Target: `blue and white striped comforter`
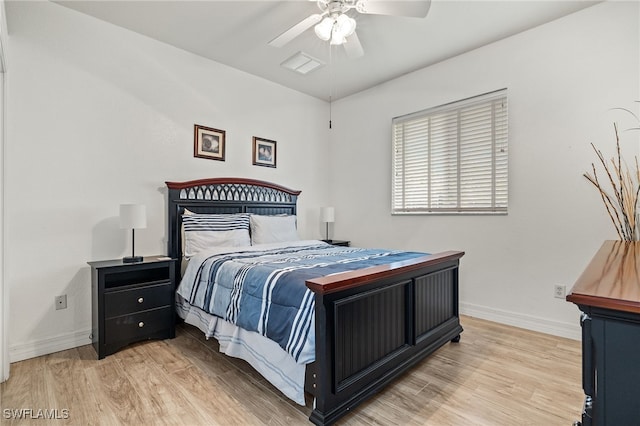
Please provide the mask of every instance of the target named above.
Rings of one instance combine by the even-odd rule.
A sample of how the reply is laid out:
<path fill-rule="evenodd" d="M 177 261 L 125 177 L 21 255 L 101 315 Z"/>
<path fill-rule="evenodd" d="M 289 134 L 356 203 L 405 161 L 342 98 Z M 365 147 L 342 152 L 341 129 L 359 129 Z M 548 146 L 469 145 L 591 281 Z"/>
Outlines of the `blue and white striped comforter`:
<path fill-rule="evenodd" d="M 177 292 L 192 305 L 247 330 L 257 332 L 276 342 L 300 364 L 312 362 L 315 358 L 314 294 L 304 285 L 306 280 L 322 276 L 405 260 L 426 255 L 424 253 L 337 247 L 317 241 L 301 241 L 284 245 L 267 245 L 230 249 L 199 254 L 191 259 Z"/>

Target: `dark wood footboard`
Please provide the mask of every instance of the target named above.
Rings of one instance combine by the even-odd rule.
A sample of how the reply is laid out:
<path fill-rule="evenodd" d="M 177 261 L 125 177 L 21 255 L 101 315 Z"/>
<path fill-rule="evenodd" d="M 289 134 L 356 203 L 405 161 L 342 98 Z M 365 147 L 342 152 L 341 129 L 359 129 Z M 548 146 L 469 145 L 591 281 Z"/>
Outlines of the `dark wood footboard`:
<path fill-rule="evenodd" d="M 459 260 L 465 253 L 452 251 L 423 257 L 407 261 L 324 277 L 307 281 L 307 286 L 316 294 L 316 360 L 308 374 L 310 390 L 316 398 L 315 407 L 310 417 L 311 422 L 320 425 L 332 424 L 351 409 L 374 394 L 382 387 L 449 341 L 457 341 L 463 330 L 459 321 L 458 296 L 458 272 Z"/>

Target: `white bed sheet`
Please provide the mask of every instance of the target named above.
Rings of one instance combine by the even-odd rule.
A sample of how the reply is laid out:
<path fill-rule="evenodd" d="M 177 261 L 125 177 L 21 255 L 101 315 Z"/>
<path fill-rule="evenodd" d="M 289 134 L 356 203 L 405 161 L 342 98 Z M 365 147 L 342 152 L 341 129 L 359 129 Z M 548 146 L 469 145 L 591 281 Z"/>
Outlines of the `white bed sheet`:
<path fill-rule="evenodd" d="M 201 330 L 207 338 L 212 337 L 216 338 L 220 344 L 220 351 L 225 354 L 245 360 L 257 371 L 285 395 L 298 404 L 305 405 L 304 394 L 305 370 L 305 364 L 298 364 L 291 355 L 284 350 L 275 342 L 255 332 L 245 330 L 189 304 L 187 300 L 181 295 L 179 286 L 176 293 L 176 301 L 177 313 L 187 323 L 195 326 Z M 185 279 L 193 280 L 199 266 L 208 257 L 215 254 L 238 251 L 238 247 L 216 247 L 199 253 L 191 258 L 183 258 L 181 276 Z M 258 251 L 290 246 L 304 246 L 312 244 L 327 244 L 318 240 L 301 240 L 290 242 L 281 243 L 259 244 L 242 248 L 243 251 Z"/>
<path fill-rule="evenodd" d="M 199 328 L 207 338 L 214 337 L 220 343 L 220 351 L 227 355 L 245 360 L 258 372 L 290 399 L 301 405 L 305 405 L 304 393 L 305 365 L 296 363 L 294 359 L 276 343 L 258 333 L 245 330 L 189 304 L 182 296 L 176 294 L 176 300 L 177 314 L 187 323 Z"/>

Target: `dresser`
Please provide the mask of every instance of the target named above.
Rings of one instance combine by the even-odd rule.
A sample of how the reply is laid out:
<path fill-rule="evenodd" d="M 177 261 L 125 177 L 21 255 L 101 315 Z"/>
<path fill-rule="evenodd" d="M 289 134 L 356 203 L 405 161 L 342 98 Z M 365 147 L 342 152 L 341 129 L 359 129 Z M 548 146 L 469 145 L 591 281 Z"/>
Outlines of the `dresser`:
<path fill-rule="evenodd" d="M 121 259 L 104 261 L 90 262 L 92 277 L 92 342 L 99 360 L 134 342 L 150 339 L 162 339 L 175 337 L 175 305 L 174 301 L 175 279 L 175 260 L 161 256 L 145 257 L 142 262 L 132 263 L 123 263 Z"/>
<path fill-rule="evenodd" d="M 581 422 L 575 422 L 584 426 L 623 426 L 640 424 L 640 242 L 605 241 L 565 299 L 577 305 L 581 312 L 582 340 L 582 382 L 585 398 Z"/>

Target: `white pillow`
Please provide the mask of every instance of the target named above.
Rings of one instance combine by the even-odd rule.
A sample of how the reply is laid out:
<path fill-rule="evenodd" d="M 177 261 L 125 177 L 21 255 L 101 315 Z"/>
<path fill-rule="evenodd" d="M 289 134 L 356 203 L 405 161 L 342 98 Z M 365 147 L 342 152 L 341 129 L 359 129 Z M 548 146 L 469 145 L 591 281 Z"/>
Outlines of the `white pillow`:
<path fill-rule="evenodd" d="M 184 247 L 183 256 L 190 257 L 201 251 L 212 247 L 223 246 L 236 247 L 245 246 L 250 246 L 251 243 L 249 233 L 249 214 L 194 214 L 190 212 L 186 212 L 182 217 L 182 222 L 184 233 Z"/>
<path fill-rule="evenodd" d="M 297 241 L 300 239 L 297 233 L 296 226 L 296 215 L 282 216 L 274 216 L 250 215 L 251 235 L 251 241 L 252 245 L 259 244 Z"/>

